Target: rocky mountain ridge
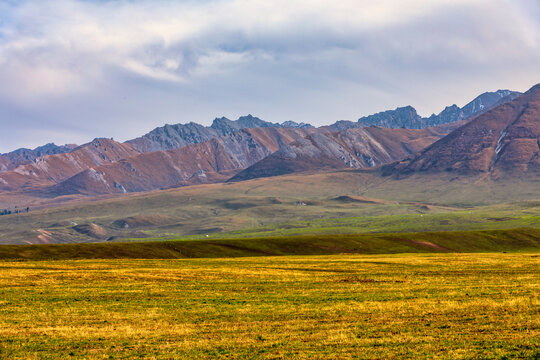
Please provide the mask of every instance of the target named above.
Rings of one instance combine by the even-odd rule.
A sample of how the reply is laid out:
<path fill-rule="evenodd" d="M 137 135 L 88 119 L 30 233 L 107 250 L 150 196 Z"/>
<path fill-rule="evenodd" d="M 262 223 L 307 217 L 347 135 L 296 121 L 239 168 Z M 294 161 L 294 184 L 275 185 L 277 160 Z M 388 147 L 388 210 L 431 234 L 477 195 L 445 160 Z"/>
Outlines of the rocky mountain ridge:
<path fill-rule="evenodd" d="M 21 148 L 5 154 L 0 154 L 0 172 L 12 170 L 20 165 L 27 164 L 42 156 L 66 153 L 74 150 L 78 146 L 74 144 L 68 144 L 59 146 L 53 143 L 49 143 L 34 149 Z"/>
<path fill-rule="evenodd" d="M 370 119 L 382 118 L 388 127 L 366 126 L 359 122 L 340 121 L 331 126 L 315 128 L 308 124 L 287 121 L 281 124 L 267 122 L 251 115 L 244 116 L 234 121 L 217 117 L 209 127 L 193 123 L 162 126 L 141 137 L 121 143 L 108 139 L 96 139 L 87 144 L 71 149 L 49 145 L 25 155 L 25 163 L 0 173 L 0 192 L 22 191 L 51 196 L 70 194 L 99 194 L 141 191 L 199 183 L 225 181 L 232 177 L 237 180 L 295 172 L 347 168 L 369 168 L 394 162 L 406 158 L 414 163 L 412 155 L 435 142 L 448 141 L 444 136 L 467 123 L 474 123 L 501 108 L 511 108 L 530 93 L 514 98 L 518 93 L 507 91 L 483 94 L 462 108 L 455 106 L 448 107 L 438 115 L 421 119 L 414 108 L 408 107 L 373 115 Z M 533 149 L 532 143 L 525 141 L 524 132 L 535 138 L 536 130 L 529 123 L 527 127 L 509 128 L 496 144 L 494 150 L 498 157 L 492 163 L 509 163 L 511 157 L 506 151 L 509 134 Z M 474 150 L 476 145 L 486 143 L 475 134 L 464 134 L 473 138 L 470 144 L 456 146 Z M 409 167 L 403 162 L 395 165 L 395 170 L 405 172 L 425 169 Z M 391 128 L 396 124 L 406 118 L 409 126 L 423 129 Z M 435 160 L 415 162 L 432 165 L 427 168 L 441 168 Z M 40 152 L 65 152 L 31 158 Z M 534 169 L 534 156 L 527 161 Z M 443 123 L 425 128 L 425 123 Z M 496 126 L 492 129 L 486 128 L 480 131 L 498 131 Z M 533 109 L 532 101 L 526 108 Z M 440 165 L 446 157 L 441 155 Z M 461 168 L 451 164 L 448 168 Z M 489 110 L 492 104 L 496 107 Z"/>
<path fill-rule="evenodd" d="M 496 106 L 514 99 L 522 93 L 506 90 L 499 90 L 495 92 L 488 92 L 481 94 L 462 108 L 455 105 L 448 106 L 438 114 L 433 114 L 429 117 L 421 117 L 417 112 L 415 108 L 411 106 L 399 107 L 394 110 L 390 110 L 360 118 L 356 123 L 352 122 L 338 122 L 330 127 L 341 130 L 348 127 L 361 127 L 373 125 L 390 128 L 401 128 L 420 129 L 458 121 L 470 118 Z"/>
<path fill-rule="evenodd" d="M 299 172 L 351 168 L 361 169 L 374 167 L 404 158 L 422 149 L 441 138 L 448 132 L 446 128 L 410 129 L 393 129 L 372 126 L 368 127 L 347 129 L 337 132 L 316 132 L 294 142 L 256 163 L 233 177 L 230 181 L 239 181 L 262 177 L 275 176 Z"/>
<path fill-rule="evenodd" d="M 489 174 L 494 178 L 506 176 L 523 176 L 529 173 L 540 173 L 540 83 L 522 95 L 510 101 L 489 110 L 478 116 L 471 121 L 425 149 L 419 153 L 400 162 L 386 166 L 383 171 L 388 175 L 403 176 L 411 173 L 424 172 L 455 172 L 459 174 L 482 173 Z"/>
<path fill-rule="evenodd" d="M 170 150 L 144 153 L 112 163 L 90 168 L 52 187 L 50 191 L 56 194 L 70 194 L 74 193 L 91 194 L 101 194 L 145 191 L 182 185 L 200 183 L 223 182 L 239 171 L 263 159 L 288 144 L 304 137 L 309 133 L 307 129 L 264 127 L 243 129 L 196 144 Z"/>
<path fill-rule="evenodd" d="M 212 125 L 208 127 L 192 122 L 185 124 L 166 125 L 162 127 L 159 127 L 144 135 L 135 139 L 127 141 L 134 148 L 141 152 L 150 152 L 164 150 L 170 150 L 186 146 L 200 143 L 217 137 L 227 135 L 246 128 L 265 128 L 269 127 L 278 128 L 314 128 L 309 124 L 301 123 L 297 123 L 293 121 L 286 121 L 281 124 L 268 122 L 249 114 L 249 115 L 240 117 L 236 120 L 230 120 L 224 117 L 214 119 Z"/>

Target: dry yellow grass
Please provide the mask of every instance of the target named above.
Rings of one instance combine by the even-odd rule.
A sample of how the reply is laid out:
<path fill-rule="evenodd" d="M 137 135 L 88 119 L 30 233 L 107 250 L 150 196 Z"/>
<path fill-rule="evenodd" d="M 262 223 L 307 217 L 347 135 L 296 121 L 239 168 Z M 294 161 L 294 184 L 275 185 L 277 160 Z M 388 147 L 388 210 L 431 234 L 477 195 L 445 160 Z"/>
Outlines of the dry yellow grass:
<path fill-rule="evenodd" d="M 539 358 L 540 354 L 540 256 L 535 254 L 431 254 L 427 255 L 355 255 L 188 260 L 84 260 L 78 261 L 0 262 L 0 357 L 12 359 L 56 359 L 75 358 L 94 359 L 261 358 L 336 359 L 359 358 L 373 359 L 408 358 L 469 359 Z"/>

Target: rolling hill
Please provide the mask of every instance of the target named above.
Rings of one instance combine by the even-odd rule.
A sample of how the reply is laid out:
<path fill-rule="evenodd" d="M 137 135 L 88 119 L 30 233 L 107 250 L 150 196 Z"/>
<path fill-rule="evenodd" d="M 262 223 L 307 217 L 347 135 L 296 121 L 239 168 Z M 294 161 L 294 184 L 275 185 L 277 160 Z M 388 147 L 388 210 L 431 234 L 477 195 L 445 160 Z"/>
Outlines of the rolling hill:
<path fill-rule="evenodd" d="M 523 200 L 540 199 L 537 182 L 522 179 L 493 181 L 470 176 L 457 178 L 449 173 L 413 175 L 402 179 L 380 176 L 377 170 L 349 170 L 295 174 L 230 183 L 206 184 L 146 192 L 85 197 L 79 195 L 31 199 L 17 205 L 31 207 L 32 211 L 23 214 L 0 216 L 0 243 L 44 243 L 105 241 L 105 239 L 148 238 L 156 239 L 183 236 L 220 236 L 234 230 L 228 237 L 337 233 L 504 229 L 519 227 L 540 227 L 539 202 Z M 501 203 L 523 201 L 506 205 Z"/>

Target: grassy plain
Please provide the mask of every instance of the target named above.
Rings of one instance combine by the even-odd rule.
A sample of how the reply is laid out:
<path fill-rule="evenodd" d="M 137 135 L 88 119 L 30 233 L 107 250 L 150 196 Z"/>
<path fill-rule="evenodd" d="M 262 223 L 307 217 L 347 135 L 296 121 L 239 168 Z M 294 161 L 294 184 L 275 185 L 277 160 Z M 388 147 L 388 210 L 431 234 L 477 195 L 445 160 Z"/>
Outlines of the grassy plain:
<path fill-rule="evenodd" d="M 538 359 L 540 354 L 540 257 L 537 253 L 525 254 L 428 254 L 261 257 L 225 259 L 149 260 L 0 261 L 0 358 L 9 359 L 174 359 L 212 358 L 379 359 L 429 358 L 444 359 Z"/>
<path fill-rule="evenodd" d="M 523 227 L 538 227 L 540 222 L 539 184 L 533 181 L 508 183 L 472 178 L 453 179 L 448 174 L 398 180 L 381 177 L 373 173 L 358 171 L 341 171 L 308 175 L 304 174 L 261 179 L 237 183 L 202 185 L 137 194 L 131 194 L 95 201 L 81 199 L 56 207 L 32 211 L 27 214 L 0 217 L 0 244 L 104 241 L 111 238 L 122 240 L 128 238 L 173 238 L 194 239 L 209 236 L 215 238 L 349 233 L 500 229 Z M 74 229 L 74 224 L 84 225 L 95 224 L 100 227 L 99 234 L 90 234 Z M 365 198 L 365 201 L 339 201 L 342 196 Z"/>
<path fill-rule="evenodd" d="M 427 209 L 418 209 L 416 212 L 390 215 L 379 215 L 351 217 L 299 220 L 277 223 L 271 223 L 254 227 L 249 227 L 234 231 L 216 232 L 209 232 L 208 236 L 204 234 L 178 237 L 179 239 L 232 238 L 306 235 L 327 234 L 393 233 L 440 231 L 462 231 L 525 228 L 540 228 L 540 201 L 531 201 L 472 208 L 466 210 L 434 211 Z"/>

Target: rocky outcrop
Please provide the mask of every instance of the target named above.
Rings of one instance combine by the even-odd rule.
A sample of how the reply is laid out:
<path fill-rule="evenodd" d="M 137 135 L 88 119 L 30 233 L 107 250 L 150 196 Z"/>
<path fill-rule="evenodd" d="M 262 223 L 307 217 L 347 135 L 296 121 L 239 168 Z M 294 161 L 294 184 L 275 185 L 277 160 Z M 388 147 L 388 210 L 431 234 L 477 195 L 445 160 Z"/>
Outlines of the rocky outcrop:
<path fill-rule="evenodd" d="M 423 120 L 412 106 L 408 106 L 382 112 L 365 117 L 360 118 L 357 123 L 359 127 L 372 126 L 379 126 L 387 128 L 406 128 L 419 129 L 425 127 Z"/>
<path fill-rule="evenodd" d="M 192 122 L 185 124 L 167 125 L 159 127 L 140 137 L 126 142 L 139 151 L 143 153 L 164 150 L 169 150 L 203 142 L 219 136 L 219 133 L 215 130 Z"/>
<path fill-rule="evenodd" d="M 158 127 L 147 134 L 135 139 L 126 142 L 140 152 L 151 152 L 163 150 L 171 150 L 203 142 L 218 137 L 234 133 L 242 129 L 251 128 L 266 128 L 270 127 L 279 128 L 312 128 L 311 124 L 297 123 L 290 121 L 279 124 L 271 123 L 263 120 L 250 114 L 250 115 L 240 117 L 236 120 L 230 120 L 224 117 L 214 119 L 212 125 L 208 127 L 191 122 L 186 124 L 166 125 L 162 127 Z"/>
<path fill-rule="evenodd" d="M 264 121 L 257 117 L 255 117 L 250 114 L 249 115 L 238 118 L 235 122 L 224 117 L 215 119 L 210 127 L 216 131 L 221 135 L 225 135 L 242 129 L 249 128 L 259 128 L 276 127 L 280 127 L 280 125 Z"/>

